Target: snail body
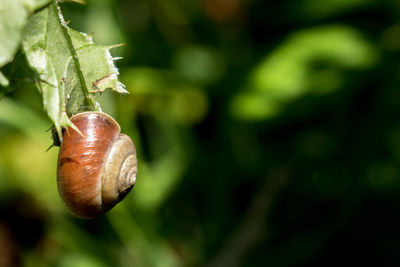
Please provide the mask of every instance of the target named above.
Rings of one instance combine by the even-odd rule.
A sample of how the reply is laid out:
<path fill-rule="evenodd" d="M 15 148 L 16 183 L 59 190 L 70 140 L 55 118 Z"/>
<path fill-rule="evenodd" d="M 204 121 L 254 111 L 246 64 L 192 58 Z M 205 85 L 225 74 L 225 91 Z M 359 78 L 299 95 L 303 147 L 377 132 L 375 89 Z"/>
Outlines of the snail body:
<path fill-rule="evenodd" d="M 61 198 L 72 213 L 78 217 L 85 218 L 94 218 L 101 215 L 109 210 L 125 197 L 135 184 L 137 172 L 137 160 L 135 147 L 131 139 L 126 135 L 120 133 L 120 127 L 114 119 L 105 113 L 97 112 L 82 112 L 71 117 L 71 122 L 79 129 L 80 133 L 69 127 L 64 133 L 59 152 L 57 168 L 57 180 L 58 188 Z"/>

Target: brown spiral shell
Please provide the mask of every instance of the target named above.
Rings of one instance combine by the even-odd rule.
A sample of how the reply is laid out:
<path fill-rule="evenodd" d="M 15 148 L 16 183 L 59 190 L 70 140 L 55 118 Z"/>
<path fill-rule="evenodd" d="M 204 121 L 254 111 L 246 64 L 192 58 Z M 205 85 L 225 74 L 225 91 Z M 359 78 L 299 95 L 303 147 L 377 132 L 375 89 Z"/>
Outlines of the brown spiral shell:
<path fill-rule="evenodd" d="M 81 134 L 69 127 L 64 133 L 59 152 L 57 168 L 57 180 L 58 188 L 61 198 L 72 213 L 78 217 L 85 218 L 93 218 L 103 214 L 109 210 L 125 197 L 135 184 L 137 173 L 137 160 L 135 147 L 131 139 L 126 135 L 120 133 L 120 127 L 114 119 L 105 113 L 97 112 L 85 112 L 74 115 L 71 119 L 72 123 L 80 130 Z"/>

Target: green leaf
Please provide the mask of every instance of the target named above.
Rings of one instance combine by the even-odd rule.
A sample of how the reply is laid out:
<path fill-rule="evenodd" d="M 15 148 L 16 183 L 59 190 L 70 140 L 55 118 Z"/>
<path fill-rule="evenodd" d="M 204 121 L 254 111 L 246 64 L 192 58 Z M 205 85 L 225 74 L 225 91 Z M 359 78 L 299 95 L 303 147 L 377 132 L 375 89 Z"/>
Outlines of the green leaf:
<path fill-rule="evenodd" d="M 0 85 L 5 87 L 9 85 L 9 81 L 8 80 L 1 71 L 0 73 Z"/>
<path fill-rule="evenodd" d="M 94 93 L 103 91 L 109 88 L 121 93 L 128 93 L 117 79 L 118 71 L 114 65 L 113 60 L 109 51 L 110 47 L 102 46 L 94 44 L 90 36 L 73 30 L 67 27 L 58 5 L 55 3 L 35 14 L 30 20 L 24 34 L 23 47 L 30 65 L 39 75 L 38 86 L 43 98 L 44 107 L 53 123 L 60 137 L 62 128 L 73 126 L 68 117 L 72 115 L 87 110 L 100 110 L 99 104 L 94 100 Z"/>
<path fill-rule="evenodd" d="M 52 0 L 0 0 L 0 68 L 12 60 L 19 47 L 22 38 L 22 34 L 27 20 L 29 15 L 35 10 L 44 6 Z M 3 81 L 1 85 L 4 85 Z"/>

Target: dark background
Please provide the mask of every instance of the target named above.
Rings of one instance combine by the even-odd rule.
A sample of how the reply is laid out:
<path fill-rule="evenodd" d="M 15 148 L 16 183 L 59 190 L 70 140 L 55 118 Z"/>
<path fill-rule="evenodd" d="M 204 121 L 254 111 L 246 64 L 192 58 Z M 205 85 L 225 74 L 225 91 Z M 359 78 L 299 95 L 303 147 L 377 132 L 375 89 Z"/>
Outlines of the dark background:
<path fill-rule="evenodd" d="M 58 197 L 55 170 L 58 148 L 45 152 L 52 139 L 45 131 L 51 124 L 44 114 L 39 93 L 31 88 L 19 88 L 0 100 L 0 111 L 32 116 L 29 124 L 24 116 L 0 120 L 0 262 L 2 266 L 336 266 L 358 265 L 400 266 L 400 91 L 399 86 L 400 2 L 396 0 L 299 0 L 293 1 L 213 0 L 91 0 L 85 5 L 64 2 L 62 9 L 69 26 L 77 30 L 93 34 L 97 43 L 109 45 L 125 42 L 123 47 L 113 49 L 113 55 L 123 57 L 118 63 L 120 78 L 130 93 L 127 97 L 108 92 L 98 97 L 104 111 L 114 116 L 124 131 L 132 137 L 138 149 L 139 174 L 136 186 L 127 198 L 105 216 L 91 221 L 76 219 L 70 215 Z"/>

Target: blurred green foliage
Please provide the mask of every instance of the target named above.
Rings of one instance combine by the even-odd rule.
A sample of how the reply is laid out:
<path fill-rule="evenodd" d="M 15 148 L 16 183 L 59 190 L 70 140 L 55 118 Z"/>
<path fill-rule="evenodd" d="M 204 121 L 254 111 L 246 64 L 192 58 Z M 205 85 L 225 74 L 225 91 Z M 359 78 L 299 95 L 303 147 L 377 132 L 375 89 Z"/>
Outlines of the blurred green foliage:
<path fill-rule="evenodd" d="M 346 27 L 334 26 L 325 26 L 297 32 L 285 43 L 281 45 L 278 51 L 273 51 L 250 75 L 249 83 L 243 91 L 242 95 L 237 96 L 232 105 L 232 112 L 238 117 L 245 119 L 265 119 L 274 116 L 282 109 L 284 104 L 311 92 L 318 93 L 328 93 L 338 89 L 343 85 L 342 70 L 356 69 L 368 67 L 375 61 L 376 57 L 371 45 L 360 37 L 358 32 Z"/>
<path fill-rule="evenodd" d="M 113 55 L 124 57 L 118 63 L 120 78 L 131 94 L 122 96 L 108 92 L 99 97 L 103 110 L 116 118 L 123 130 L 136 142 L 139 158 L 139 174 L 136 186 L 126 199 L 103 217 L 89 221 L 77 219 L 70 215 L 58 196 L 56 181 L 57 149 L 45 150 L 51 144 L 50 133 L 45 131 L 52 125 L 42 110 L 40 95 L 32 86 L 21 86 L 5 95 L 0 103 L 0 266 L 321 266 L 354 265 L 399 266 L 400 208 L 400 92 L 399 69 L 400 34 L 399 19 L 400 2 L 396 0 L 300 0 L 294 1 L 190 0 L 87 0 L 87 4 L 66 3 L 62 5 L 64 15 L 72 28 L 94 34 L 94 41 L 106 45 L 120 43 L 127 44 L 115 50 Z"/>

